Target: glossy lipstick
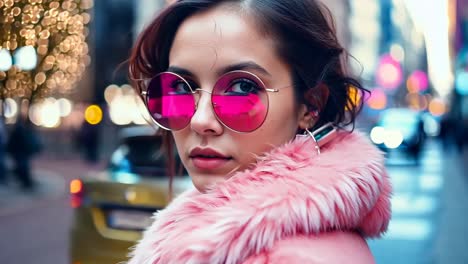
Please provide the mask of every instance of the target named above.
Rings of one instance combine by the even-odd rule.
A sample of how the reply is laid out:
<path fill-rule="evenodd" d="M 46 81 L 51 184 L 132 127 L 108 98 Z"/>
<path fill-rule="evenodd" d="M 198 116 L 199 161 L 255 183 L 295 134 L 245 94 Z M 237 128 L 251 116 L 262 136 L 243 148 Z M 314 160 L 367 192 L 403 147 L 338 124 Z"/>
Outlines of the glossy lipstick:
<path fill-rule="evenodd" d="M 223 166 L 233 158 L 223 154 L 210 148 L 201 148 L 197 147 L 190 151 L 189 156 L 194 166 L 199 169 L 204 170 L 213 170 L 219 168 Z"/>

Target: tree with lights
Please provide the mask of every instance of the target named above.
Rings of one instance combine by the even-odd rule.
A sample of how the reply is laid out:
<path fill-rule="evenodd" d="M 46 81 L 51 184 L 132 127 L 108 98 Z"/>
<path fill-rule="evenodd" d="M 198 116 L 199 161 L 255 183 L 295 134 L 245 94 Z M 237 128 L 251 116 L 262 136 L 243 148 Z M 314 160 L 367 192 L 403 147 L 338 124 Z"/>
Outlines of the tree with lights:
<path fill-rule="evenodd" d="M 86 40 L 88 33 L 87 25 L 90 20 L 90 15 L 87 11 L 93 6 L 93 0 L 0 0 L 0 129 L 4 126 L 5 102 L 14 100 L 20 103 L 19 111 L 16 111 L 17 120 L 10 136 L 8 147 L 10 153 L 16 164 L 16 173 L 24 188 L 29 188 L 33 185 L 29 169 L 29 160 L 33 151 L 32 134 L 26 135 L 28 123 L 27 111 L 22 110 L 23 102 L 27 102 L 26 107 L 32 102 L 50 95 L 67 94 L 73 89 L 82 76 L 86 67 L 90 62 Z M 5 133 L 0 132 L 0 154 L 4 151 Z M 2 166 L 3 159 L 0 155 L 0 174 L 4 174 Z M 16 134 L 21 135 L 13 140 Z"/>
<path fill-rule="evenodd" d="M 0 0 L 0 97 L 3 102 L 7 98 L 28 99 L 30 102 L 53 94 L 65 94 L 71 91 L 80 79 L 86 67 L 90 62 L 86 40 L 88 30 L 86 26 L 90 20 L 90 14 L 86 11 L 93 6 L 93 0 Z"/>

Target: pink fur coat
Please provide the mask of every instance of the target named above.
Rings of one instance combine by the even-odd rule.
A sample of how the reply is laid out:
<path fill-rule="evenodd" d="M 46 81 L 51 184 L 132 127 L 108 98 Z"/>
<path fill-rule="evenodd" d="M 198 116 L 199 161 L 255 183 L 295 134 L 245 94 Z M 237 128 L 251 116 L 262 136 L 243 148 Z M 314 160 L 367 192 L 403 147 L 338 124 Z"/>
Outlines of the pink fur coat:
<path fill-rule="evenodd" d="M 183 263 L 372 263 L 373 259 L 363 238 L 380 236 L 386 229 L 391 215 L 389 199 L 391 188 L 384 166 L 384 157 L 363 134 L 340 132 L 338 137 L 324 148 L 321 155 L 316 155 L 313 142 L 306 138 L 299 138 L 273 150 L 260 159 L 253 169 L 237 173 L 231 178 L 203 194 L 195 190 L 188 191 L 179 196 L 166 208 L 155 215 L 155 221 L 131 254 L 130 264 Z"/>

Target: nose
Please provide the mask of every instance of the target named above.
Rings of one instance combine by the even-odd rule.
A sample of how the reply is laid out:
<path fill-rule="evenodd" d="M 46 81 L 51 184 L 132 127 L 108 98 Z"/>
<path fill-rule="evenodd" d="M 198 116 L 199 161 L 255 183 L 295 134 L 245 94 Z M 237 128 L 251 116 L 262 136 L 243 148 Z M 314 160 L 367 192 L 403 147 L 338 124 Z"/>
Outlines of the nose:
<path fill-rule="evenodd" d="M 191 120 L 190 126 L 193 131 L 200 135 L 218 135 L 222 134 L 223 130 L 223 126 L 217 119 L 212 106 L 211 99 L 211 92 L 200 89 L 197 89 L 197 93 L 195 94 L 196 104 L 196 110 Z"/>

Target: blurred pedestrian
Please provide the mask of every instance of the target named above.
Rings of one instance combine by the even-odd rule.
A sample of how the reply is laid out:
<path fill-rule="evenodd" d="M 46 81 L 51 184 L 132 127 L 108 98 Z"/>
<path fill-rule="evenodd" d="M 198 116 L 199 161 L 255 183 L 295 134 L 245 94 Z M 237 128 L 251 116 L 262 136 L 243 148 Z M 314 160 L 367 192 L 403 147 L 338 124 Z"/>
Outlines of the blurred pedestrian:
<path fill-rule="evenodd" d="M 329 11 L 319 1 L 311 0 L 179 0 L 166 8 L 141 34 L 130 59 L 130 76 L 145 101 L 153 121 L 166 131 L 166 139 L 173 139 L 181 159 L 195 187 L 175 198 L 169 206 L 157 214 L 155 220 L 133 252 L 129 264 L 148 263 L 375 263 L 364 238 L 380 236 L 386 229 L 390 218 L 390 184 L 385 169 L 383 156 L 365 135 L 345 127 L 353 126 L 362 103 L 356 105 L 350 89 L 365 92 L 361 85 L 344 71 L 345 51 L 338 42 Z"/>
<path fill-rule="evenodd" d="M 6 154 L 7 134 L 6 129 L 4 123 L 3 117 L 1 115 L 0 117 L 0 185 L 5 185 L 7 182 L 7 178 L 6 163 L 5 165 L 6 159 Z"/>
<path fill-rule="evenodd" d="M 98 160 L 98 147 L 99 139 L 98 141 L 99 131 L 97 125 L 93 125 L 84 120 L 78 132 L 76 140 L 78 147 L 82 153 L 85 160 L 90 163 L 96 163 Z"/>
<path fill-rule="evenodd" d="M 439 138 L 441 139 L 444 150 L 447 151 L 451 150 L 452 146 L 454 143 L 454 130 L 457 128 L 453 126 L 453 122 L 451 117 L 450 114 L 447 114 L 441 117 L 440 126 Z"/>
<path fill-rule="evenodd" d="M 35 186 L 31 172 L 31 159 L 36 155 L 40 153 L 42 149 L 42 144 L 33 126 L 33 125 L 27 117 L 18 118 L 18 119 L 12 130 L 8 140 L 7 149 L 13 160 L 14 164 L 14 168 L 13 172 L 23 189 L 28 191 L 33 190 Z"/>

